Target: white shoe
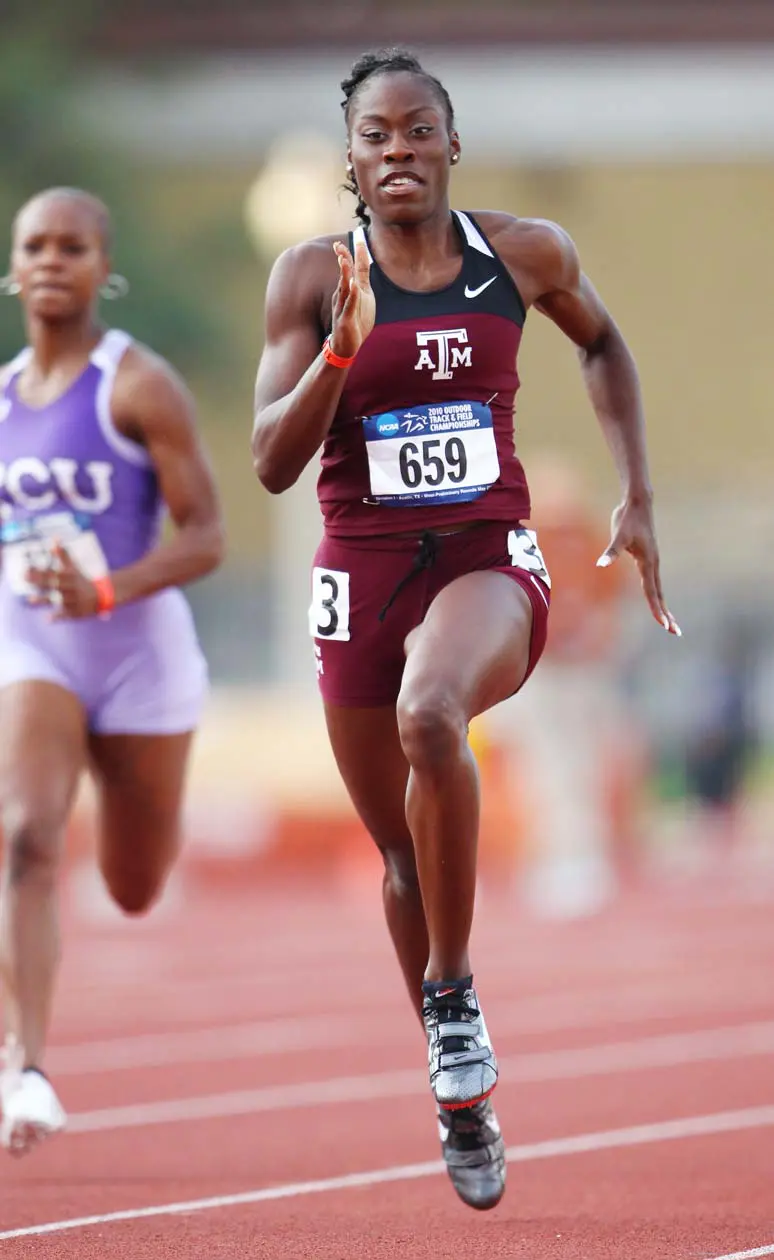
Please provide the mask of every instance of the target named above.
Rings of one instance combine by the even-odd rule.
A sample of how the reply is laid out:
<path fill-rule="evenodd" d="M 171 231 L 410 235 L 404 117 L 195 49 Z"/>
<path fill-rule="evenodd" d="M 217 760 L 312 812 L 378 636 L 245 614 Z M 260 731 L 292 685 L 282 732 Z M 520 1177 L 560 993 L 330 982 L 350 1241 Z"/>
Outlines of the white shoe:
<path fill-rule="evenodd" d="M 0 1144 L 15 1155 L 23 1155 L 44 1139 L 64 1129 L 66 1125 L 66 1115 L 51 1084 L 44 1075 L 34 1069 L 22 1070 L 23 1054 L 15 1041 L 9 1041 L 6 1046 L 4 1067 L 0 1075 L 0 1107 L 2 1114 L 0 1125 Z"/>

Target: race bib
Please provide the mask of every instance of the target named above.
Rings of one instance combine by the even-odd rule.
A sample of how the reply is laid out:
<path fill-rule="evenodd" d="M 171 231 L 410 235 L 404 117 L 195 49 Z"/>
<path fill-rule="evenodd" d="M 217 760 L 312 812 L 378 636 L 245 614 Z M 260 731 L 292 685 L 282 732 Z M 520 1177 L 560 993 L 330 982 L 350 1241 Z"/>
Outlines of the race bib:
<path fill-rule="evenodd" d="M 312 573 L 312 599 L 309 611 L 309 632 L 313 638 L 337 641 L 350 641 L 349 617 L 350 608 L 349 597 L 349 572 L 315 567 Z"/>
<path fill-rule="evenodd" d="M 2 570 L 11 590 L 20 598 L 29 598 L 40 594 L 27 578 L 27 570 L 31 568 L 43 569 L 54 568 L 57 564 L 53 549 L 56 542 L 66 549 L 74 563 L 87 578 L 94 580 L 106 576 L 109 570 L 102 546 L 91 525 L 91 518 L 84 513 L 56 512 L 29 518 L 22 521 L 7 521 L 0 528 L 0 543 L 2 547 Z"/>
<path fill-rule="evenodd" d="M 461 401 L 441 404 L 425 405 L 364 417 L 363 424 L 372 500 L 390 506 L 411 506 L 469 502 L 481 496 L 500 476 L 491 409 L 482 403 Z"/>

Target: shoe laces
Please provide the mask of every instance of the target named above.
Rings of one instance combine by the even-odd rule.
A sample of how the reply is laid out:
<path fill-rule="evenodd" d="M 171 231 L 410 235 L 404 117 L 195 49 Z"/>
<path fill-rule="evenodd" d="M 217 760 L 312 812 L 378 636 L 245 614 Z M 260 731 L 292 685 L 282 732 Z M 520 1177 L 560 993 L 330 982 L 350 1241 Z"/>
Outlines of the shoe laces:
<path fill-rule="evenodd" d="M 475 1022 L 480 1014 L 480 1010 L 469 997 L 474 991 L 470 989 L 463 992 L 457 990 L 439 995 L 426 996 L 423 1013 L 425 1018 L 435 1023 L 452 1022 Z"/>
<path fill-rule="evenodd" d="M 468 1049 L 468 1042 L 476 1037 L 479 1030 L 477 1022 L 481 1012 L 473 1000 L 473 990 L 461 991 L 457 990 L 437 996 L 427 996 L 423 1010 L 423 1016 L 427 1026 L 436 1029 L 441 1051 L 445 1053 L 459 1053 Z M 467 1023 L 471 1024 L 470 1038 L 458 1035 L 443 1036 L 443 1027 L 445 1023 L 463 1024 Z"/>

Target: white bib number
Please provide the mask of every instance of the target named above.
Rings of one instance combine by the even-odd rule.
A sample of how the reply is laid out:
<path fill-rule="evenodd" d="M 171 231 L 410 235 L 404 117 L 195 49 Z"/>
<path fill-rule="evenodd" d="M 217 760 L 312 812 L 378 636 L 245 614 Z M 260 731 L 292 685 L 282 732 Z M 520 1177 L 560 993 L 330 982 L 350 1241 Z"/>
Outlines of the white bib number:
<path fill-rule="evenodd" d="M 315 567 L 312 573 L 312 600 L 309 612 L 309 632 L 312 637 L 329 641 L 350 641 L 349 621 L 350 606 L 349 597 L 349 572 Z"/>
<path fill-rule="evenodd" d="M 551 580 L 542 555 L 538 546 L 536 533 L 532 530 L 522 528 L 509 531 L 507 543 L 512 565 L 522 569 L 541 579 L 550 590 Z"/>
<path fill-rule="evenodd" d="M 77 516 L 67 511 L 38 517 L 22 522 L 6 523 L 3 530 L 2 561 L 3 572 L 12 591 L 21 598 L 35 597 L 41 592 L 26 579 L 29 568 L 48 569 L 58 567 L 53 548 L 57 542 L 66 549 L 76 567 L 91 581 L 106 576 L 109 570 L 103 549 L 87 518 Z"/>
<path fill-rule="evenodd" d="M 372 498 L 379 503 L 395 506 L 468 502 L 480 497 L 499 477 L 500 471 L 491 410 L 485 405 L 472 402 L 455 402 L 435 405 L 424 405 L 363 418 L 363 424 Z"/>

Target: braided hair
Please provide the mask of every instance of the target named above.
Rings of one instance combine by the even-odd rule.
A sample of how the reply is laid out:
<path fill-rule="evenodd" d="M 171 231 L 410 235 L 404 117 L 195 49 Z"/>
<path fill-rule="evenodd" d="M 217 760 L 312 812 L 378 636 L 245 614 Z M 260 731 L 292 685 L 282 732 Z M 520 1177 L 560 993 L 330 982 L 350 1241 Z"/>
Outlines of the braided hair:
<path fill-rule="evenodd" d="M 409 72 L 420 76 L 430 83 L 442 103 L 450 131 L 454 126 L 454 113 L 450 96 L 440 80 L 425 70 L 416 56 L 408 50 L 401 48 L 390 48 L 364 54 L 353 64 L 349 76 L 340 83 L 344 96 L 342 103 L 345 120 L 349 125 L 352 103 L 362 85 L 376 74 L 402 72 Z M 362 198 L 353 170 L 350 168 L 344 188 L 357 198 L 356 216 L 365 227 L 371 222 L 366 205 Z"/>

